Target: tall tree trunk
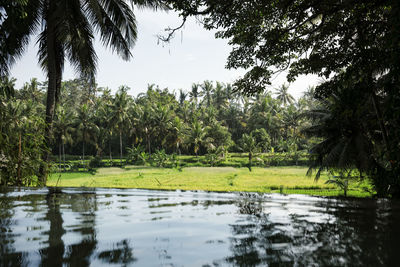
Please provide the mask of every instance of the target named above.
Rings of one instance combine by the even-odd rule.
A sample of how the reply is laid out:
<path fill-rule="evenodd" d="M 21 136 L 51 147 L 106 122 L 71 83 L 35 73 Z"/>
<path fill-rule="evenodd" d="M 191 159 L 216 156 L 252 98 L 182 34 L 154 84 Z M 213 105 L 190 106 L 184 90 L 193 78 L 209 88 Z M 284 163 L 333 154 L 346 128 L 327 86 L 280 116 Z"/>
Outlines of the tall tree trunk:
<path fill-rule="evenodd" d="M 54 114 L 56 102 L 57 82 L 57 78 L 61 74 L 57 75 L 56 50 L 56 45 L 54 23 L 47 23 L 47 64 L 48 84 L 46 104 L 45 127 L 45 132 L 44 134 L 46 149 L 42 156 L 43 163 L 41 165 L 39 170 L 38 185 L 41 186 L 45 186 L 47 180 L 49 163 L 49 159 L 52 140 L 52 125 Z M 48 16 L 52 16 L 49 13 Z"/>
<path fill-rule="evenodd" d="M 62 139 L 61 141 L 59 144 L 59 168 L 61 173 L 62 156 L 60 155 L 62 155 L 61 150 L 62 146 L 61 142 L 62 142 Z"/>
<path fill-rule="evenodd" d="M 387 150 L 388 152 L 390 148 L 388 138 L 388 132 L 384 123 L 382 113 L 378 102 L 376 98 L 377 98 L 375 92 L 372 92 L 372 100 L 375 112 L 381 129 L 382 135 L 383 140 Z"/>
<path fill-rule="evenodd" d="M 64 166 L 66 166 L 65 163 L 65 147 L 63 139 L 62 141 L 62 146 L 63 160 L 63 165 L 64 173 L 66 171 L 66 167 Z"/>
<path fill-rule="evenodd" d="M 44 218 L 48 223 L 49 227 L 48 236 L 48 241 L 49 247 L 47 248 L 40 249 L 39 253 L 41 257 L 41 264 L 45 266 L 62 266 L 63 262 L 63 257 L 65 250 L 65 246 L 62 238 L 66 231 L 64 228 L 62 214 L 60 210 L 60 204 L 61 194 L 50 187 L 49 192 L 46 196 L 47 211 Z"/>
<path fill-rule="evenodd" d="M 18 185 L 22 185 L 21 176 L 21 160 L 22 148 L 21 133 L 19 133 L 19 142 L 18 159 L 17 176 L 17 183 Z"/>
<path fill-rule="evenodd" d="M 122 167 L 122 132 L 120 129 L 119 133 L 120 145 L 120 163 Z"/>
<path fill-rule="evenodd" d="M 249 160 L 249 171 L 252 171 L 252 153 L 253 152 L 249 151 L 249 156 L 248 154 Z"/>
<path fill-rule="evenodd" d="M 151 146 L 150 137 L 151 136 L 147 135 L 148 149 L 149 157 L 151 157 Z"/>
<path fill-rule="evenodd" d="M 83 150 L 82 164 L 85 169 L 85 164 L 86 166 L 85 161 L 85 138 L 83 138 L 83 148 L 82 152 Z"/>
<path fill-rule="evenodd" d="M 111 143 L 111 137 L 110 135 L 109 144 L 109 154 L 110 164 L 112 162 L 112 158 Z"/>

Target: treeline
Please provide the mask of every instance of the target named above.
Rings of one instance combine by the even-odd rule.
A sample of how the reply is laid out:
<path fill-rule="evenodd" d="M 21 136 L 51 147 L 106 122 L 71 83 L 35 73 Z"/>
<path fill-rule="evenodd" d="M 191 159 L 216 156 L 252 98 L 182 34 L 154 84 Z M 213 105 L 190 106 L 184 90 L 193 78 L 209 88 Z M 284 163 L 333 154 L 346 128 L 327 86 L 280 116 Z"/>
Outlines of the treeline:
<path fill-rule="evenodd" d="M 285 84 L 274 92 L 268 92 L 251 97 L 236 94 L 229 84 L 206 81 L 200 84 L 193 84 L 189 90 L 172 91 L 153 85 L 149 85 L 146 92 L 135 96 L 129 95 L 129 87 L 121 86 L 114 95 L 109 88 L 92 87 L 83 80 L 76 79 L 62 82 L 60 104 L 56 109 L 53 127 L 54 142 L 50 149 L 54 155 L 65 159 L 65 155 L 81 155 L 83 160 L 89 155 L 104 158 L 124 157 L 129 150 L 139 147 L 149 155 L 162 150 L 169 154 L 205 155 L 212 152 L 222 158 L 226 152 L 296 152 L 309 149 L 312 141 L 304 136 L 300 130 L 310 122 L 299 114 L 313 106 L 312 87 L 297 102 L 288 92 Z M 20 151 L 21 155 L 15 155 L 22 162 L 27 144 L 37 150 L 43 149 L 38 141 L 31 139 L 31 135 L 41 136 L 45 107 L 45 84 L 33 79 L 2 103 L 2 122 L 2 136 L 11 136 L 7 141 L 13 151 Z M 12 88 L 14 80 L 3 81 L 3 88 Z M 20 147 L 19 136 L 23 139 Z"/>

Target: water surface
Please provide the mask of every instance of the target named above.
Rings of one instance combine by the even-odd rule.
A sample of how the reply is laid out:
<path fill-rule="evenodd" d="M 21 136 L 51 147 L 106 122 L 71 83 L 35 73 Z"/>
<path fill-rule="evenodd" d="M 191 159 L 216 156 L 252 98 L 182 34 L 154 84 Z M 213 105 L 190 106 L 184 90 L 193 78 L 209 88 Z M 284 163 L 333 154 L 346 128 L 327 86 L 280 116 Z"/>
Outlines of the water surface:
<path fill-rule="evenodd" d="M 400 203 L 386 200 L 351 200 L 294 195 L 233 193 L 218 193 L 105 189 L 1 189 L 0 194 L 0 266 L 206 266 L 399 266 L 400 214 Z"/>

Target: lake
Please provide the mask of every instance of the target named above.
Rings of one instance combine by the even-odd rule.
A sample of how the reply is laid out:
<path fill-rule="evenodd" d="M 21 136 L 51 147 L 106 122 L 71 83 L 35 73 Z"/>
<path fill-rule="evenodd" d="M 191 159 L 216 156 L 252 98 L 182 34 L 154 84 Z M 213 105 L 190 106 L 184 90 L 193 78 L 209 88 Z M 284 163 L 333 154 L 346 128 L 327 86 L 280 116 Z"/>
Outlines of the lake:
<path fill-rule="evenodd" d="M 328 198 L 293 195 L 239 193 L 221 193 L 108 189 L 76 189 L 66 188 L 58 189 L 2 188 L 0 192 L 0 262 L 1 266 L 145 266 L 400 266 L 400 205 L 398 201 L 385 200 Z"/>

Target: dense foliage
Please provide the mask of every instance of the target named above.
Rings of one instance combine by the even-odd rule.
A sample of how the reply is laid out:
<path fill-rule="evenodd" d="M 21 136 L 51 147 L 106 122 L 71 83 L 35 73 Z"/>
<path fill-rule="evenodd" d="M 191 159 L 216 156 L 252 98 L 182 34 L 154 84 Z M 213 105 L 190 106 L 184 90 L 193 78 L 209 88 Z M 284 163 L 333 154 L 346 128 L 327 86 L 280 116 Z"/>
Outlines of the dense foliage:
<path fill-rule="evenodd" d="M 30 98 L 28 94 L 23 98 L 16 98 L 9 96 L 0 96 L 0 185 L 36 185 L 36 177 L 38 173 L 39 166 L 43 163 L 40 156 L 46 149 L 44 142 L 44 123 L 41 109 L 36 104 L 35 100 Z M 3 80 L 0 84 L 0 89 L 5 87 L 13 93 L 13 80 Z"/>
<path fill-rule="evenodd" d="M 335 0 L 300 0 L 296 1 L 278 0 L 226 1 L 204 0 L 170 0 L 169 2 L 183 17 L 200 15 L 205 27 L 218 30 L 217 37 L 228 39 L 232 46 L 232 50 L 227 62 L 227 68 L 245 68 L 248 72 L 233 85 L 244 93 L 251 94 L 263 91 L 276 72 L 287 71 L 289 82 L 304 74 L 316 74 L 327 80 L 316 87 L 317 96 L 324 104 L 322 114 L 313 113 L 320 130 L 309 131 L 326 140 L 313 150 L 317 155 L 313 166 L 319 170 L 337 168 L 344 170 L 356 168 L 373 178 L 379 195 L 384 196 L 390 195 L 400 197 L 400 11 L 400 1 L 394 0 L 339 1 Z M 172 30 L 167 40 L 172 36 Z"/>
<path fill-rule="evenodd" d="M 240 152 L 249 153 L 249 160 L 256 152 L 289 152 L 293 154 L 309 150 L 312 140 L 306 137 L 300 129 L 309 126 L 309 121 L 299 115 L 314 105 L 311 97 L 307 95 L 290 104 L 279 100 L 279 89 L 276 98 L 269 92 L 252 97 L 241 96 L 233 92 L 231 86 L 216 82 L 205 81 L 201 84 L 194 84 L 190 90 L 180 90 L 178 93 L 160 89 L 154 85 L 149 86 L 146 93 L 142 93 L 135 97 L 128 94 L 129 87 L 121 86 L 114 95 L 109 88 L 96 88 L 94 91 L 92 86 L 83 80 L 78 79 L 63 82 L 60 97 L 60 104 L 56 111 L 54 123 L 54 143 L 49 149 L 65 164 L 65 155 L 81 155 L 82 160 L 88 159 L 88 156 L 111 159 L 117 157 L 131 162 L 144 162 L 150 157 L 161 166 L 165 164 L 168 154 L 178 154 L 207 155 L 207 161 L 212 165 L 225 158 L 228 152 Z M 39 83 L 33 78 L 30 83 L 26 83 L 21 89 L 15 91 L 14 96 L 8 101 L 10 105 L 15 102 L 31 107 L 29 118 L 42 118 L 45 111 L 45 91 L 46 83 Z M 18 139 L 17 131 L 7 127 L 8 123 L 3 123 L 2 133 L 7 136 L 11 134 L 8 130 L 12 130 L 13 136 Z M 15 124 L 29 111 L 21 110 L 22 114 L 13 114 Z M 95 167 L 99 159 L 95 159 L 91 164 Z M 33 141 L 25 132 L 23 137 Z M 2 112 L 11 113 L 3 106 Z"/>

